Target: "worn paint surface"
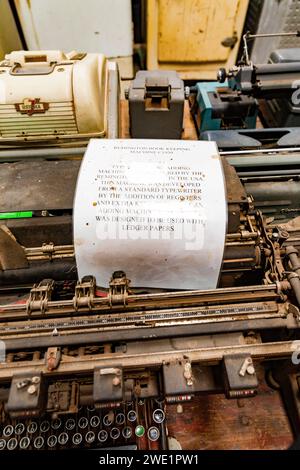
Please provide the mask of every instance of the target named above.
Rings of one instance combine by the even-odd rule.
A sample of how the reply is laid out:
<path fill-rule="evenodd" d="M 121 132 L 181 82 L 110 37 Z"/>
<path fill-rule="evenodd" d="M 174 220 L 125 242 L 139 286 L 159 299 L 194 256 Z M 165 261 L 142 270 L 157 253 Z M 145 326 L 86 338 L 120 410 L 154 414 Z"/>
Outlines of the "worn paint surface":
<path fill-rule="evenodd" d="M 264 369 L 258 369 L 259 386 L 258 395 L 252 398 L 227 400 L 223 395 L 204 395 L 194 398 L 191 402 L 182 404 L 183 410 L 182 414 L 177 414 L 177 405 L 172 404 L 167 407 L 167 424 L 169 436 L 176 438 L 184 450 L 193 450 L 198 449 L 215 450 L 264 449 L 286 449 L 293 443 L 293 438 L 289 423 L 278 391 L 269 388 L 264 380 Z"/>
<path fill-rule="evenodd" d="M 235 63 L 248 5 L 248 0 L 148 0 L 147 5 L 147 66 L 150 71 L 158 68 L 165 69 L 173 69 L 178 71 L 183 79 L 215 79 L 218 68 L 222 67 L 229 68 Z M 233 48 L 223 46 L 221 42 L 233 36 L 238 38 Z"/>
<path fill-rule="evenodd" d="M 238 8 L 239 0 L 182 0 L 178 1 L 164 0 L 159 0 L 159 24 L 158 57 L 160 61 L 192 62 L 199 61 L 225 61 L 229 54 L 231 48 L 225 47 L 220 43 L 226 38 L 233 36 L 235 29 L 235 25 Z"/>

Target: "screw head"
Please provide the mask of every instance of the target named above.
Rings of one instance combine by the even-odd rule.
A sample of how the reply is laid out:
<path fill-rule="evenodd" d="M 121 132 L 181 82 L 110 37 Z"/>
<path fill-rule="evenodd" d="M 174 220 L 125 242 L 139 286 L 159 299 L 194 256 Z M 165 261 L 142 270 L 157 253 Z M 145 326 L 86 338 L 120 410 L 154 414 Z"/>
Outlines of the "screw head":
<path fill-rule="evenodd" d="M 29 386 L 27 390 L 28 394 L 31 395 L 35 394 L 37 392 L 37 388 L 36 386 L 32 384 L 32 385 Z"/>

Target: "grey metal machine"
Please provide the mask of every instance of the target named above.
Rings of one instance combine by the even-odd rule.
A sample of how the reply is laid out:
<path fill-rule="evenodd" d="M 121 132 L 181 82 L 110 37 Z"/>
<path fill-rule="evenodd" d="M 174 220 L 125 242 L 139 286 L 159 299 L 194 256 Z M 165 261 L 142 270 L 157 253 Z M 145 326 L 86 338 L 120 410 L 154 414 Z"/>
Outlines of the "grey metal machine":
<path fill-rule="evenodd" d="M 184 84 L 175 71 L 162 71 L 139 71 L 126 93 L 126 97 L 129 102 L 130 134 L 134 138 L 151 138 L 180 139 L 183 127 L 184 99 L 188 97 L 188 89 L 184 87 Z"/>

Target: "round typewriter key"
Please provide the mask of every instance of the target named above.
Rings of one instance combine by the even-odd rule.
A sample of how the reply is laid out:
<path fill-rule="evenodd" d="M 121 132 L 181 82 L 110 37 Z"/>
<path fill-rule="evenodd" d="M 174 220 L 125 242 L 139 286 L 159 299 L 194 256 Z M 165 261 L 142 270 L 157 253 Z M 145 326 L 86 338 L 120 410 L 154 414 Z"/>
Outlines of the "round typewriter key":
<path fill-rule="evenodd" d="M 95 433 L 93 431 L 89 431 L 89 433 L 88 431 L 85 437 L 85 441 L 89 444 L 93 443 L 95 440 Z"/>
<path fill-rule="evenodd" d="M 54 430 L 58 430 L 61 426 L 62 422 L 60 418 L 57 418 L 53 420 L 51 424 L 51 428 Z"/>
<path fill-rule="evenodd" d="M 111 429 L 110 433 L 110 437 L 114 440 L 118 439 L 118 438 L 120 435 L 120 430 L 117 428 L 115 427 Z"/>
<path fill-rule="evenodd" d="M 21 435 L 25 430 L 25 425 L 22 423 L 17 423 L 15 427 L 15 434 L 17 435 Z"/>
<path fill-rule="evenodd" d="M 69 418 L 69 420 L 68 418 L 65 424 L 65 428 L 68 430 L 73 430 L 75 428 L 76 424 L 75 420 L 73 418 Z"/>
<path fill-rule="evenodd" d="M 144 426 L 140 425 L 137 425 L 135 429 L 135 435 L 140 438 L 141 437 L 144 435 L 145 431 L 145 430 Z"/>
<path fill-rule="evenodd" d="M 87 406 L 87 410 L 92 412 L 95 411 L 95 407 L 93 406 Z"/>
<path fill-rule="evenodd" d="M 57 437 L 54 435 L 50 435 L 47 440 L 47 443 L 48 447 L 52 448 L 53 447 L 57 444 Z"/>
<path fill-rule="evenodd" d="M 79 428 L 84 429 L 88 426 L 88 419 L 85 417 L 81 417 L 78 422 L 78 424 Z"/>
<path fill-rule="evenodd" d="M 103 419 L 103 423 L 105 426 L 109 426 L 112 425 L 113 421 L 113 416 L 109 414 L 108 414 L 104 416 Z"/>
<path fill-rule="evenodd" d="M 124 424 L 125 420 L 125 416 L 124 413 L 118 413 L 116 416 L 116 423 L 117 425 L 121 425 Z"/>
<path fill-rule="evenodd" d="M 16 446 L 17 448 L 18 442 L 16 438 L 12 438 L 8 440 L 7 445 L 7 449 L 10 450 L 15 450 Z"/>
<path fill-rule="evenodd" d="M 98 440 L 101 442 L 105 442 L 107 440 L 108 436 L 108 434 L 106 430 L 100 430 L 98 434 Z"/>
<path fill-rule="evenodd" d="M 19 445 L 20 449 L 24 450 L 28 448 L 30 444 L 30 439 L 26 436 L 25 436 L 20 440 Z"/>
<path fill-rule="evenodd" d="M 29 434 L 33 434 L 37 431 L 38 427 L 37 422 L 33 421 L 29 423 L 27 427 L 27 431 Z"/>
<path fill-rule="evenodd" d="M 132 431 L 131 427 L 127 426 L 123 428 L 122 433 L 122 434 L 125 439 L 129 439 L 132 435 Z"/>
<path fill-rule="evenodd" d="M 64 445 L 68 442 L 69 438 L 68 434 L 66 432 L 62 432 L 64 433 L 59 434 L 58 438 L 58 442 L 60 445 Z"/>
<path fill-rule="evenodd" d="M 39 436 L 37 437 L 36 437 L 33 444 L 35 449 L 41 449 L 43 447 L 44 443 L 44 438 L 40 436 Z"/>
<path fill-rule="evenodd" d="M 128 420 L 131 422 L 132 422 L 136 421 L 137 417 L 137 415 L 135 411 L 134 410 L 130 410 L 127 415 Z"/>
<path fill-rule="evenodd" d="M 159 429 L 157 427 L 153 426 L 148 429 L 148 437 L 150 441 L 157 441 L 159 439 L 160 433 Z"/>
<path fill-rule="evenodd" d="M 73 435 L 72 441 L 74 445 L 79 445 L 82 441 L 82 435 L 79 433 L 77 433 Z"/>
<path fill-rule="evenodd" d="M 44 433 L 46 433 L 50 428 L 50 422 L 47 420 L 43 421 L 40 425 L 40 431 Z"/>
<path fill-rule="evenodd" d="M 8 437 L 12 435 L 14 431 L 14 429 L 12 425 L 7 425 L 3 430 L 3 435 L 4 437 Z"/>
<path fill-rule="evenodd" d="M 90 423 L 91 427 L 95 428 L 95 427 L 99 426 L 100 422 L 100 418 L 96 415 L 92 416 L 90 419 Z"/>
<path fill-rule="evenodd" d="M 157 409 L 153 411 L 153 419 L 157 424 L 161 424 L 164 420 L 165 419 L 165 415 L 164 411 L 160 409 Z"/>
<path fill-rule="evenodd" d="M 4 450 L 6 446 L 6 440 L 4 439 L 0 439 L 0 450 Z"/>

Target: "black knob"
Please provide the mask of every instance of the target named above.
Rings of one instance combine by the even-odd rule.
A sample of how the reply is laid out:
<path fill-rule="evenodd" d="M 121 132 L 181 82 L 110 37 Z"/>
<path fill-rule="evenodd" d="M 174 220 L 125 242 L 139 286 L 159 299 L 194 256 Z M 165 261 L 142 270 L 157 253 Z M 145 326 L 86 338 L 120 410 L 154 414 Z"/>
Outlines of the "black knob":
<path fill-rule="evenodd" d="M 224 68 L 220 68 L 218 71 L 217 75 L 217 79 L 220 83 L 224 83 L 227 77 L 226 69 Z"/>

